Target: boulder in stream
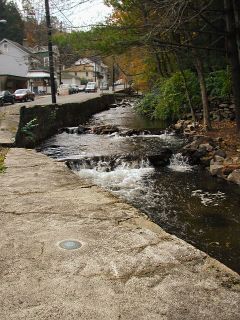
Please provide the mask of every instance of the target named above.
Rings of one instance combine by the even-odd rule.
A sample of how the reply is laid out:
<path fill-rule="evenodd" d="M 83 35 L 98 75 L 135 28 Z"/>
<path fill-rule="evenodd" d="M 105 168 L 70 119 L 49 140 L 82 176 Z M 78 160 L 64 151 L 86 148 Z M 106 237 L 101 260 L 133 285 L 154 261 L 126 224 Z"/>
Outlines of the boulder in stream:
<path fill-rule="evenodd" d="M 171 149 L 167 148 L 165 148 L 161 150 L 161 152 L 155 155 L 149 155 L 148 158 L 151 164 L 155 167 L 159 167 L 168 165 L 170 163 L 170 159 L 173 153 Z"/>
<path fill-rule="evenodd" d="M 117 126 L 111 125 L 102 125 L 98 126 L 95 126 L 91 128 L 91 133 L 99 135 L 107 134 L 111 134 L 117 132 L 119 132 L 119 128 Z"/>
<path fill-rule="evenodd" d="M 240 185 L 240 169 L 238 169 L 234 170 L 228 177 L 227 180 L 229 181 L 237 184 Z"/>

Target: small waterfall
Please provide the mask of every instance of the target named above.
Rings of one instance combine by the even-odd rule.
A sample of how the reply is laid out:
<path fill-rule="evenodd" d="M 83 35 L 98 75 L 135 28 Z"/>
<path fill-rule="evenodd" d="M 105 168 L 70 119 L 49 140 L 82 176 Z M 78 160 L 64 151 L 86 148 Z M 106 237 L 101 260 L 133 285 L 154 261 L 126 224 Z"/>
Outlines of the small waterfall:
<path fill-rule="evenodd" d="M 105 158 L 101 157 L 99 158 L 87 158 L 75 161 L 68 161 L 68 166 L 78 175 L 83 178 L 103 187 L 124 198 L 130 201 L 134 196 L 138 195 L 141 190 L 144 191 L 144 188 L 142 180 L 143 177 L 153 172 L 154 168 L 150 165 L 148 160 L 143 158 L 141 159 L 112 158 L 107 157 Z"/>
<path fill-rule="evenodd" d="M 174 171 L 183 172 L 192 171 L 192 168 L 188 161 L 188 158 L 184 156 L 180 153 L 173 154 L 170 160 L 170 163 L 168 167 L 172 170 Z"/>
<path fill-rule="evenodd" d="M 75 171 L 88 170 L 93 170 L 97 172 L 108 172 L 118 170 L 124 170 L 139 169 L 150 168 L 151 166 L 147 157 L 145 158 L 140 158 L 128 155 L 120 157 L 121 156 L 99 156 L 76 159 L 68 160 L 67 163 L 70 168 Z"/>

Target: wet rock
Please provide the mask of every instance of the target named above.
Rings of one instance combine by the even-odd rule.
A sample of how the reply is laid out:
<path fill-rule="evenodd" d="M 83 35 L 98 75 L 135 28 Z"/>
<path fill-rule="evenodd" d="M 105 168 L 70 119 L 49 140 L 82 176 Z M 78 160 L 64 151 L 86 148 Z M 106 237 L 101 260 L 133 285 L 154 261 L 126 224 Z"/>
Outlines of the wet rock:
<path fill-rule="evenodd" d="M 170 159 L 173 153 L 169 148 L 165 148 L 161 150 L 161 152 L 156 155 L 150 155 L 149 154 L 148 159 L 153 166 L 155 167 L 159 167 L 167 165 L 170 163 Z"/>
<path fill-rule="evenodd" d="M 226 158 L 226 152 L 224 151 L 225 150 L 219 149 L 214 152 L 214 156 L 219 156 L 223 158 Z"/>
<path fill-rule="evenodd" d="M 237 169 L 233 171 L 227 178 L 228 181 L 235 183 L 239 185 L 240 185 L 240 169 Z"/>
<path fill-rule="evenodd" d="M 113 104 L 109 106 L 111 107 L 109 108 L 116 108 L 120 106 L 117 104 Z"/>
<path fill-rule="evenodd" d="M 184 147 L 184 149 L 186 149 L 197 150 L 198 148 L 208 150 L 206 151 L 210 151 L 209 152 L 213 150 L 213 147 L 217 146 L 213 139 L 205 136 L 195 136 L 192 142 Z"/>
<path fill-rule="evenodd" d="M 223 168 L 222 173 L 227 176 L 231 174 L 233 171 L 238 170 L 240 169 L 240 164 L 230 164 L 232 165 L 227 165 Z"/>
<path fill-rule="evenodd" d="M 130 136 L 139 135 L 143 132 L 141 130 L 133 129 L 129 129 L 131 130 L 127 130 L 120 133 L 121 136 Z"/>
<path fill-rule="evenodd" d="M 77 129 L 77 133 L 79 134 L 83 134 L 87 132 L 88 130 L 89 132 L 89 128 L 81 125 L 79 125 Z"/>
<path fill-rule="evenodd" d="M 240 160 L 239 157 L 232 157 L 232 163 L 235 164 L 240 164 Z"/>
<path fill-rule="evenodd" d="M 212 156 L 205 156 L 201 158 L 200 159 L 200 163 L 204 168 L 205 166 L 205 168 L 210 166 L 210 163 L 212 159 Z"/>
<path fill-rule="evenodd" d="M 210 164 L 210 166 L 209 170 L 212 176 L 222 176 L 222 170 L 224 167 L 224 165 L 223 164 L 219 164 L 213 163 L 215 164 Z"/>
<path fill-rule="evenodd" d="M 209 152 L 213 151 L 213 146 L 208 143 L 204 143 L 199 145 L 199 149 L 203 150 L 207 150 L 205 151 Z"/>
<path fill-rule="evenodd" d="M 213 162 L 216 164 L 220 164 L 224 163 L 224 157 L 222 157 L 218 155 L 214 155 Z"/>
<path fill-rule="evenodd" d="M 77 132 L 77 128 L 75 127 L 64 127 L 66 128 L 62 128 L 62 132 L 65 132 L 69 134 L 73 134 Z"/>
<path fill-rule="evenodd" d="M 103 125 L 99 126 L 95 126 L 91 128 L 91 133 L 99 135 L 107 134 L 111 134 L 117 132 L 119 132 L 119 128 L 117 126 L 111 125 Z"/>

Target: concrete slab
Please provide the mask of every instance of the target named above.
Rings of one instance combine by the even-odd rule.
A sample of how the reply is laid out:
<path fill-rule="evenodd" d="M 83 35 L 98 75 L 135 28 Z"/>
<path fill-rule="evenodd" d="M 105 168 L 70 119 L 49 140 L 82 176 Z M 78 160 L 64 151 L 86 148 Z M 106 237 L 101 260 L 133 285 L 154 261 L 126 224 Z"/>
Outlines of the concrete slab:
<path fill-rule="evenodd" d="M 56 319 L 69 320 L 79 319 L 88 320 L 129 320 L 133 319 L 144 320 L 195 320 L 212 319 L 240 320 L 240 277 L 231 270 L 185 242 L 164 232 L 161 228 L 148 220 L 144 214 L 105 191 L 80 179 L 67 169 L 64 164 L 56 162 L 34 151 L 22 149 L 11 149 L 6 159 L 7 171 L 0 175 L 1 192 L 0 197 L 0 219 L 1 223 L 0 242 L 1 249 L 0 264 L 0 320 Z M 61 248 L 58 243 L 67 239 L 80 241 L 82 245 L 81 249 L 67 251 Z"/>

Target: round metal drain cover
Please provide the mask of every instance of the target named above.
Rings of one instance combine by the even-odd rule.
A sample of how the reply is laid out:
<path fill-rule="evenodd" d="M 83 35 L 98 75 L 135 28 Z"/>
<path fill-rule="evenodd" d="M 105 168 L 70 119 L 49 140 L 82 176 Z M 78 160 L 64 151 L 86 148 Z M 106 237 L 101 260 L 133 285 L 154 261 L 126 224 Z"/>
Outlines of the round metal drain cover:
<path fill-rule="evenodd" d="M 60 242 L 59 245 L 61 248 L 68 250 L 72 250 L 79 249 L 82 245 L 79 241 L 71 240 L 67 240 Z"/>

